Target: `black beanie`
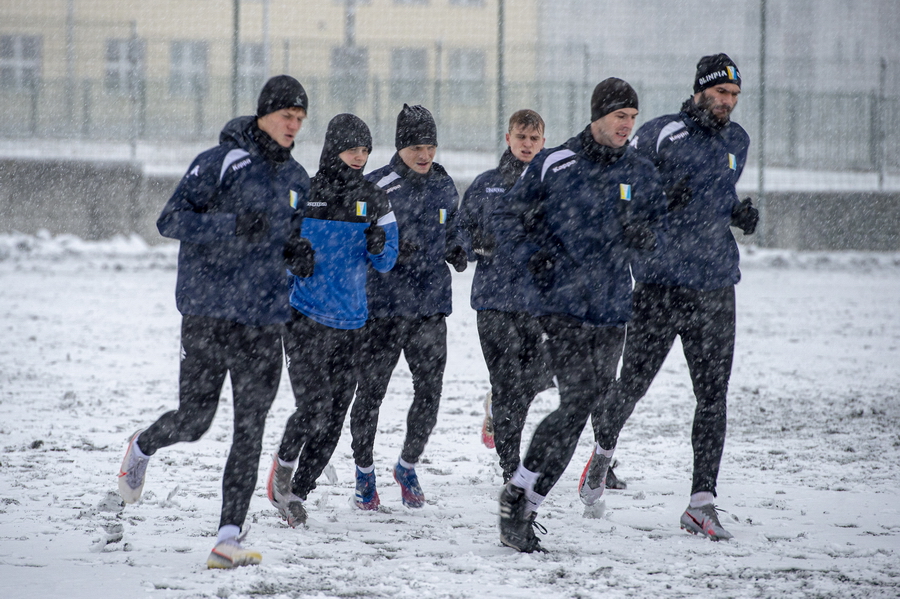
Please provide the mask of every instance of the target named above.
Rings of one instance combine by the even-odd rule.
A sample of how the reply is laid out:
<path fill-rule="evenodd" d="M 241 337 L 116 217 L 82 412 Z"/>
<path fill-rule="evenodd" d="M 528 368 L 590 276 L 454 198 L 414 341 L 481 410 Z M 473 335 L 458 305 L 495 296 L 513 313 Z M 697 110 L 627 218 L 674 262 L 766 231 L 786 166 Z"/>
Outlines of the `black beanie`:
<path fill-rule="evenodd" d="M 437 145 L 437 135 L 435 122 L 431 114 L 427 109 L 420 105 L 410 106 L 405 103 L 397 118 L 395 144 L 396 150 L 415 145 Z"/>
<path fill-rule="evenodd" d="M 264 86 L 258 98 L 257 117 L 262 117 L 282 109 L 295 107 L 307 110 L 308 106 L 308 97 L 302 85 L 295 79 L 288 75 L 278 75 L 268 80 Z"/>
<path fill-rule="evenodd" d="M 712 86 L 723 83 L 731 83 L 737 85 L 740 89 L 741 83 L 741 76 L 735 63 L 724 53 L 706 56 L 701 58 L 697 65 L 694 87 L 694 93 L 698 93 Z"/>
<path fill-rule="evenodd" d="M 632 86 L 623 80 L 614 77 L 610 77 L 599 83 L 594 89 L 591 99 L 591 122 L 595 121 L 614 111 L 624 108 L 638 109 L 638 96 Z"/>
<path fill-rule="evenodd" d="M 353 114 L 341 113 L 332 118 L 327 127 L 323 148 L 320 159 L 320 169 L 327 168 L 332 165 L 337 165 L 341 162 L 337 155 L 349 149 L 359 147 L 366 147 L 371 153 L 372 147 L 372 137 L 369 129 L 363 120 Z"/>

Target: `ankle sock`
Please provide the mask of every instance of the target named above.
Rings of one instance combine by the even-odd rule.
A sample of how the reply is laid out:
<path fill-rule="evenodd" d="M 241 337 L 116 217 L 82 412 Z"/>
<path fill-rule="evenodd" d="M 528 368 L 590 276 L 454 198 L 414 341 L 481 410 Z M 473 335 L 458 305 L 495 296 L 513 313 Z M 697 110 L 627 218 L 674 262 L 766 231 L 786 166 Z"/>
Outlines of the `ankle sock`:
<path fill-rule="evenodd" d="M 217 544 L 230 539 L 234 539 L 236 540 L 240 533 L 240 528 L 236 525 L 225 525 L 219 528 L 217 539 Z"/>
<path fill-rule="evenodd" d="M 693 508 L 697 508 L 708 504 L 712 504 L 715 497 L 713 493 L 709 492 L 699 492 L 691 495 L 690 500 L 689 507 Z"/>

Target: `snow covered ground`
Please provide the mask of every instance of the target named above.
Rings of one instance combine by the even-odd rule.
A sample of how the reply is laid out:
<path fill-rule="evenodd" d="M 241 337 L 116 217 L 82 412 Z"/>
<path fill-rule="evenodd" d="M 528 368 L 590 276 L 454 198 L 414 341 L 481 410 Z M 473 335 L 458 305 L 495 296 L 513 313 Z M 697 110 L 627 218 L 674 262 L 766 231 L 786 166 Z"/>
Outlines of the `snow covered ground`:
<path fill-rule="evenodd" d="M 231 413 L 227 383 L 217 420 L 201 442 L 162 449 L 150 464 L 143 502 L 123 508 L 116 495 L 116 474 L 127 436 L 176 405 L 179 317 L 174 305 L 176 245 L 148 246 L 136 238 L 89 244 L 78 239 L 1 235 L 0 240 L 0 572 L 4 597 L 24 598 L 403 597 L 475 598 L 714 597 L 898 597 L 900 588 L 900 254 L 802 254 L 744 249 L 744 279 L 738 287 L 738 337 L 729 403 L 729 435 L 718 486 L 723 522 L 736 538 L 716 544 L 680 531 L 677 523 L 689 493 L 691 456 L 688 436 L 693 403 L 686 367 L 678 346 L 622 433 L 617 474 L 629 482 L 628 490 L 607 493 L 604 509 L 586 513 L 575 492 L 591 442 L 585 432 L 575 458 L 540 512 L 547 554 L 523 555 L 498 544 L 496 498 L 502 481 L 494 454 L 480 445 L 481 403 L 488 385 L 468 298 L 472 270 L 454 277 L 456 311 L 449 321 L 450 355 L 439 422 L 418 471 L 429 503 L 417 512 L 404 508 L 389 471 L 399 452 L 412 385 L 402 360 L 385 401 L 375 452 L 383 510 L 368 514 L 352 508 L 353 468 L 346 429 L 332 463 L 337 477 L 310 494 L 308 527 L 287 529 L 266 500 L 262 479 L 270 462 L 264 459 L 250 512 L 248 545 L 264 554 L 262 566 L 211 572 L 204 567 L 218 524 L 220 472 L 230 443 Z M 267 423 L 265 453 L 273 452 L 293 403 L 286 377 Z M 536 400 L 525 435 L 557 402 L 552 390 Z"/>

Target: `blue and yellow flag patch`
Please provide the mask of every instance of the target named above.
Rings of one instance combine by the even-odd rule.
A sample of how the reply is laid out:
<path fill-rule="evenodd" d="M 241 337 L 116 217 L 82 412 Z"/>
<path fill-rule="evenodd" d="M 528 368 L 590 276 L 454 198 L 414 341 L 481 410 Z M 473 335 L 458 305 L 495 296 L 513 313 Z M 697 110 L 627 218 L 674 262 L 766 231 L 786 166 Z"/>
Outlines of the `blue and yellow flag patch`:
<path fill-rule="evenodd" d="M 629 184 L 619 184 L 620 200 L 631 201 L 632 197 L 632 186 Z"/>
<path fill-rule="evenodd" d="M 445 209 L 439 209 L 439 223 L 441 224 L 445 224 L 446 222 L 447 210 Z"/>
<path fill-rule="evenodd" d="M 726 67 L 727 74 L 729 79 L 733 81 L 739 80 L 739 76 L 735 67 L 728 66 L 730 67 Z"/>
<path fill-rule="evenodd" d="M 729 153 L 728 156 L 728 164 L 730 169 L 732 170 L 736 170 L 736 158 L 734 154 Z"/>
<path fill-rule="evenodd" d="M 362 202 L 358 201 L 356 204 L 356 215 L 362 217 L 367 216 L 367 202 Z"/>
<path fill-rule="evenodd" d="M 298 205 L 299 201 L 299 194 L 293 190 L 289 190 L 289 203 L 292 208 L 296 209 Z"/>

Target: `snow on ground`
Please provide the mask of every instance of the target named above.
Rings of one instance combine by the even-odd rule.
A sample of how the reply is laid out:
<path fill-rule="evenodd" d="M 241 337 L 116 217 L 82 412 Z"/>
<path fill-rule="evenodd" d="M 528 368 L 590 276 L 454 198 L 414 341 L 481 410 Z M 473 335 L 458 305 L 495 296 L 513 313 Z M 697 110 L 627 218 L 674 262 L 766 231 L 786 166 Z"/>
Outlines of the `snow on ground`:
<path fill-rule="evenodd" d="M 412 380 L 402 360 L 383 408 L 375 454 L 383 510 L 368 514 L 352 508 L 353 470 L 347 428 L 332 462 L 337 479 L 323 480 L 310 497 L 308 527 L 287 529 L 266 500 L 262 479 L 270 462 L 264 458 L 249 518 L 248 545 L 264 554 L 261 566 L 213 572 L 204 567 L 218 524 L 220 474 L 230 444 L 231 412 L 227 382 L 217 419 L 203 440 L 161 450 L 150 464 L 143 502 L 123 508 L 116 495 L 116 473 L 128 435 L 176 405 L 179 325 L 174 299 L 176 245 L 148 246 L 138 238 L 92 243 L 65 237 L 1 235 L 0 244 L 0 579 L 8 597 L 292 598 L 307 597 L 569 598 L 608 597 L 898 597 L 900 582 L 900 254 L 802 254 L 744 249 L 744 279 L 738 287 L 738 337 L 729 403 L 729 435 L 718 486 L 723 522 L 736 538 L 720 544 L 686 534 L 677 525 L 690 489 L 692 394 L 678 345 L 624 430 L 619 444 L 617 474 L 629 482 L 628 490 L 607 493 L 604 509 L 586 512 L 575 491 L 592 440 L 586 431 L 572 463 L 540 511 L 548 554 L 522 555 L 498 544 L 496 500 L 502 479 L 493 453 L 479 444 L 483 397 L 488 385 L 467 296 L 473 270 L 454 276 L 456 310 L 449 322 L 450 355 L 439 421 L 418 471 L 429 502 L 423 510 L 404 509 L 389 470 L 399 454 Z M 286 376 L 266 427 L 265 453 L 273 452 L 293 404 Z M 551 390 L 535 400 L 526 433 L 557 404 Z"/>

